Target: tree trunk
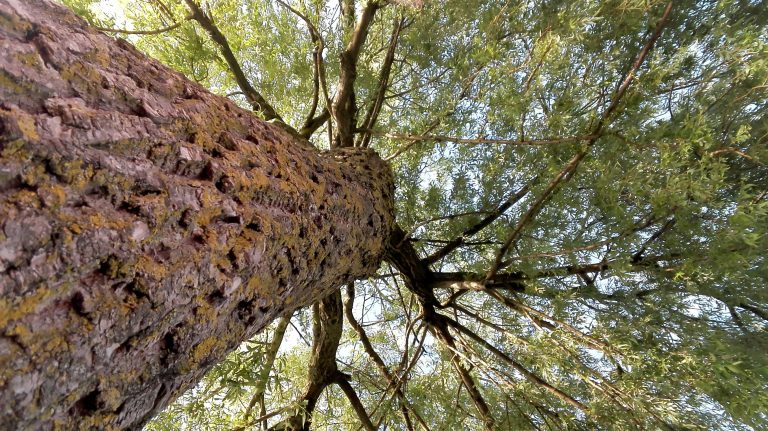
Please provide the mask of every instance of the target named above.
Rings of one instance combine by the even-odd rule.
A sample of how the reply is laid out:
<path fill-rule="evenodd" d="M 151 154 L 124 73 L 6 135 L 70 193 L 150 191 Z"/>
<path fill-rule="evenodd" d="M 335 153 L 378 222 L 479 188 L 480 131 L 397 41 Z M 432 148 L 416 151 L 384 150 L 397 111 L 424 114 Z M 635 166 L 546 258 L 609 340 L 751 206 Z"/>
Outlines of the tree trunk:
<path fill-rule="evenodd" d="M 136 429 L 196 381 L 225 354 L 279 316 L 323 298 L 339 286 L 376 270 L 393 226 L 392 177 L 388 168 L 372 151 L 353 149 L 322 153 L 140 54 L 129 44 L 95 32 L 66 9 L 43 0 L 0 0 L 0 429 Z"/>

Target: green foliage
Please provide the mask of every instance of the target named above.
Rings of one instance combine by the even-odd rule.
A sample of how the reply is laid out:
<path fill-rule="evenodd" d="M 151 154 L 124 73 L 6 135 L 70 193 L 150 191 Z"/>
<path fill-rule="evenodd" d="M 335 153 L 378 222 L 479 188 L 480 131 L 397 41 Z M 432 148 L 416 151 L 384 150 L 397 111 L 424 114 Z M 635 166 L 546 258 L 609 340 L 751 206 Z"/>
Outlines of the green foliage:
<path fill-rule="evenodd" d="M 495 221 L 431 268 L 437 271 L 487 273 L 502 243 L 535 200 L 578 150 L 589 152 L 568 181 L 559 185 L 507 255 L 510 271 L 529 277 L 524 292 L 506 293 L 542 315 L 513 310 L 482 292 L 466 292 L 446 313 L 549 383 L 590 408 L 581 412 L 475 343 L 464 340 L 459 347 L 462 360 L 475 377 L 500 429 L 590 429 L 768 430 L 768 268 L 765 252 L 768 248 L 768 7 L 763 0 L 675 1 L 666 27 L 616 108 L 592 142 L 570 138 L 592 134 L 664 11 L 665 3 L 647 0 L 496 2 L 469 0 L 440 0 L 417 8 L 391 4 L 378 11 L 359 60 L 355 86 L 360 122 L 374 101 L 394 19 L 406 18 L 372 144 L 383 156 L 401 153 L 391 161 L 396 174 L 398 222 L 423 258 L 466 231 L 527 183 L 532 190 Z M 355 312 L 384 363 L 403 377 L 407 402 L 432 429 L 482 429 L 483 423 L 450 363 L 452 355 L 424 328 L 416 298 L 387 264 L 378 278 L 359 283 Z M 304 21 L 276 2 L 227 0 L 204 5 L 224 34 L 251 83 L 297 129 L 309 112 L 313 97 L 313 44 Z M 158 35 L 131 36 L 139 48 L 222 95 L 240 91 L 216 45 L 196 22 L 183 20 L 189 14 L 183 2 L 130 1 L 125 6 L 125 17 L 134 29 L 155 29 L 184 21 L 178 28 Z M 243 346 L 148 426 L 148 430 L 227 429 L 243 424 L 243 413 L 254 391 L 268 333 Z M 405 429 L 397 400 L 352 331 L 346 331 L 337 358 L 373 419 L 388 429 Z M 267 386 L 266 412 L 294 409 L 305 382 L 308 351 L 296 335 L 282 350 Z M 348 41 L 336 2 L 297 0 L 290 3 L 321 31 L 330 97 L 339 76 L 338 56 Z M 339 388 L 326 390 L 313 417 L 316 429 L 358 429 L 360 423 Z M 404 134 L 512 141 L 548 140 L 543 144 L 459 143 L 444 139 L 401 139 Z M 89 21 L 108 26 L 93 0 L 64 1 Z M 599 262 L 607 267 L 580 275 L 568 269 Z M 329 144 L 326 125 L 311 140 L 322 148 Z M 305 334 L 311 334 L 306 314 L 293 319 Z M 442 290 L 437 297 L 445 301 L 452 292 Z M 247 107 L 239 94 L 231 97 Z"/>

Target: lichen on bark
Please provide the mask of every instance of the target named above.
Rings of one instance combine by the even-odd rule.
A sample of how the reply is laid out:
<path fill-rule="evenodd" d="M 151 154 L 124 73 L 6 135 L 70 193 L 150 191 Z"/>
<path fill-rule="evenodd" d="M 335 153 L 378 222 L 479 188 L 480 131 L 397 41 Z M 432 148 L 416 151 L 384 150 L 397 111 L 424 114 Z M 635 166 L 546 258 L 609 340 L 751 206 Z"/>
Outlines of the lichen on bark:
<path fill-rule="evenodd" d="M 392 179 L 390 170 L 371 149 L 344 149 L 324 154 L 137 52 L 131 45 L 95 32 L 66 9 L 44 0 L 0 0 L 0 424 L 2 429 L 136 429 L 205 373 L 216 361 L 275 318 L 327 296 L 335 288 L 376 270 L 393 226 Z"/>

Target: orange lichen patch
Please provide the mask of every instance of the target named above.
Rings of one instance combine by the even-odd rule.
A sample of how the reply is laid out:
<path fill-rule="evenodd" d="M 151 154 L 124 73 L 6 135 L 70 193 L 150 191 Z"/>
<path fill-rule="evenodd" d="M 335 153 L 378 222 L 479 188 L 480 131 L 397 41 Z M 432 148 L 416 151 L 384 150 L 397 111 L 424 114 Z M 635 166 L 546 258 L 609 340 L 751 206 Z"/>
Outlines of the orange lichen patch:
<path fill-rule="evenodd" d="M 26 189 L 24 190 L 20 190 L 16 192 L 8 197 L 7 202 L 12 203 L 22 209 L 33 208 L 38 209 L 42 206 L 40 200 L 35 192 Z"/>
<path fill-rule="evenodd" d="M 0 69 L 0 87 L 7 91 L 9 90 L 14 93 L 19 94 L 27 94 L 31 91 L 34 91 L 34 87 L 32 85 L 14 78 L 4 71 Z"/>
<path fill-rule="evenodd" d="M 50 338 L 47 340 L 42 349 L 42 351 L 48 353 L 48 356 L 55 356 L 51 353 L 67 348 L 68 344 L 65 339 L 58 335 L 58 331 L 52 333 Z M 93 325 L 86 321 L 86 324 L 82 326 L 83 331 L 89 331 L 92 329 Z M 36 333 L 34 338 L 39 338 L 41 334 Z"/>
<path fill-rule="evenodd" d="M 220 203 L 220 195 L 215 191 L 207 189 L 203 189 L 199 196 L 199 200 L 202 207 L 205 208 L 218 206 Z"/>
<path fill-rule="evenodd" d="M 137 273 L 145 274 L 156 280 L 163 280 L 168 274 L 169 270 L 167 266 L 146 255 L 141 255 L 137 260 L 135 267 Z"/>
<path fill-rule="evenodd" d="M 4 30 L 4 31 L 17 33 L 15 34 L 20 35 L 25 35 L 32 27 L 30 23 L 25 20 L 19 19 L 18 15 L 12 14 L 8 15 L 4 14 L 0 14 L 0 25 Z"/>
<path fill-rule="evenodd" d="M 40 137 L 37 132 L 37 126 L 36 128 L 34 117 L 30 115 L 18 110 L 13 110 L 16 118 L 16 122 L 17 126 L 22 133 L 23 138 L 29 141 L 39 141 Z"/>
<path fill-rule="evenodd" d="M 40 58 L 38 54 L 34 52 L 26 52 L 24 53 L 18 53 L 14 56 L 16 60 L 27 67 L 34 69 L 40 69 L 42 65 Z"/>
<path fill-rule="evenodd" d="M 70 160 L 52 159 L 49 164 L 49 169 L 64 182 L 72 186 L 77 191 L 83 190 L 87 186 L 89 185 L 94 173 L 93 165 L 84 165 L 81 160 Z"/>
<path fill-rule="evenodd" d="M 211 138 L 212 133 L 196 133 L 194 137 L 194 144 L 200 148 L 210 151 L 217 147 L 217 143 Z"/>
<path fill-rule="evenodd" d="M 26 112 L 15 107 L 8 109 L 4 109 L 0 108 L 0 122 L 4 123 L 3 138 L 10 142 L 5 144 L 2 154 L 5 157 L 16 155 L 17 160 L 20 156 L 16 153 L 24 147 L 26 142 L 35 142 L 40 140 L 34 116 Z M 18 85 L 11 77 L 10 87 L 5 84 L 4 79 L 8 79 L 0 69 L 0 88 L 8 89 Z"/>
<path fill-rule="evenodd" d="M 100 44 L 95 44 L 93 49 L 86 53 L 83 57 L 93 63 L 103 68 L 109 67 L 112 61 L 109 51 L 106 47 Z"/>
<path fill-rule="evenodd" d="M 5 333 L 9 336 L 15 337 L 22 343 L 26 345 L 34 336 L 28 326 L 21 324 L 12 324 L 6 329 Z"/>
<path fill-rule="evenodd" d="M 5 327 L 8 323 L 19 319 L 29 314 L 32 314 L 38 311 L 44 306 L 47 299 L 51 298 L 53 294 L 50 290 L 43 288 L 39 288 L 29 295 L 20 298 L 16 297 L 10 298 L 0 298 L 0 328 Z"/>
<path fill-rule="evenodd" d="M 105 405 L 107 411 L 113 411 L 117 409 L 123 401 L 123 397 L 121 392 L 112 387 L 103 390 L 100 394 L 100 399 Z"/>
<path fill-rule="evenodd" d="M 90 90 L 98 86 L 101 81 L 101 75 L 95 67 L 81 61 L 77 61 L 63 67 L 60 73 L 61 78 L 69 83 L 76 89 L 81 91 L 90 92 Z"/>
<path fill-rule="evenodd" d="M 47 184 L 38 188 L 37 193 L 43 203 L 48 207 L 56 209 L 66 203 L 67 195 L 65 187 L 55 184 Z"/>
<path fill-rule="evenodd" d="M 43 182 L 49 180 L 49 177 L 45 171 L 45 168 L 41 165 L 29 165 L 24 171 L 21 176 L 21 180 L 27 185 L 32 186 L 38 186 Z"/>
<path fill-rule="evenodd" d="M 190 361 L 193 364 L 199 364 L 205 359 L 221 345 L 223 344 L 221 338 L 216 336 L 211 336 L 202 341 L 201 343 L 194 347 L 191 354 Z"/>
<path fill-rule="evenodd" d="M 10 159 L 14 158 L 18 160 L 28 160 L 30 156 L 29 152 L 24 150 L 27 142 L 22 139 L 13 139 L 6 143 L 4 148 L 2 152 L 0 152 L 0 156 Z M 0 87 L 2 84 L 0 81 Z"/>
<path fill-rule="evenodd" d="M 94 229 L 105 228 L 115 230 L 119 230 L 128 229 L 131 227 L 130 223 L 126 220 L 119 218 L 108 216 L 100 212 L 89 214 L 88 219 L 87 219 L 90 225 L 89 227 Z"/>
<path fill-rule="evenodd" d="M 127 270 L 129 269 L 129 265 L 114 256 L 110 256 L 103 261 L 100 267 L 100 271 L 106 276 L 111 279 L 119 278 L 117 277 L 122 276 L 127 275 Z"/>
<path fill-rule="evenodd" d="M 246 181 L 244 181 L 244 186 L 246 185 L 254 189 L 262 189 L 268 187 L 271 183 L 270 178 L 261 171 L 259 170 L 252 170 L 247 174 Z"/>
<path fill-rule="evenodd" d="M 194 300 L 195 305 L 194 310 L 195 319 L 200 322 L 208 322 L 212 321 L 217 317 L 217 313 L 216 309 L 209 304 L 205 299 L 197 296 Z"/>

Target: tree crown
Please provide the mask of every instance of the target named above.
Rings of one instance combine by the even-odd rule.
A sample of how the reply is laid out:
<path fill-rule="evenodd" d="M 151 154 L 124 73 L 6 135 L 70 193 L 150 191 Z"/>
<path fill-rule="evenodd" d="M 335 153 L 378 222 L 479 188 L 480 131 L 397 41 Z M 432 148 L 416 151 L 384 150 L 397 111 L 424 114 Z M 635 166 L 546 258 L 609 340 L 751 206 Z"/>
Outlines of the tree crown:
<path fill-rule="evenodd" d="M 378 276 L 344 290 L 347 326 L 333 355 L 346 383 L 325 387 L 311 423 L 316 429 L 358 429 L 359 424 L 401 429 L 765 429 L 768 418 L 768 297 L 765 252 L 768 247 L 768 103 L 768 42 L 764 2 L 756 1 L 533 1 L 353 2 L 228 0 L 213 2 L 126 1 L 118 17 L 107 18 L 95 0 L 64 0 L 67 5 L 106 31 L 127 25 L 134 34 L 112 31 L 199 83 L 322 147 L 370 146 L 391 162 L 396 175 L 397 220 L 401 229 Z M 240 427 L 279 422 L 307 408 L 303 390 L 310 355 L 312 318 L 306 310 L 243 345 L 191 392 L 147 426 L 150 430 Z M 320 324 L 315 310 L 315 339 L 329 328 Z M 291 347 L 276 351 L 287 332 Z M 343 397 L 355 392 L 360 408 Z"/>

